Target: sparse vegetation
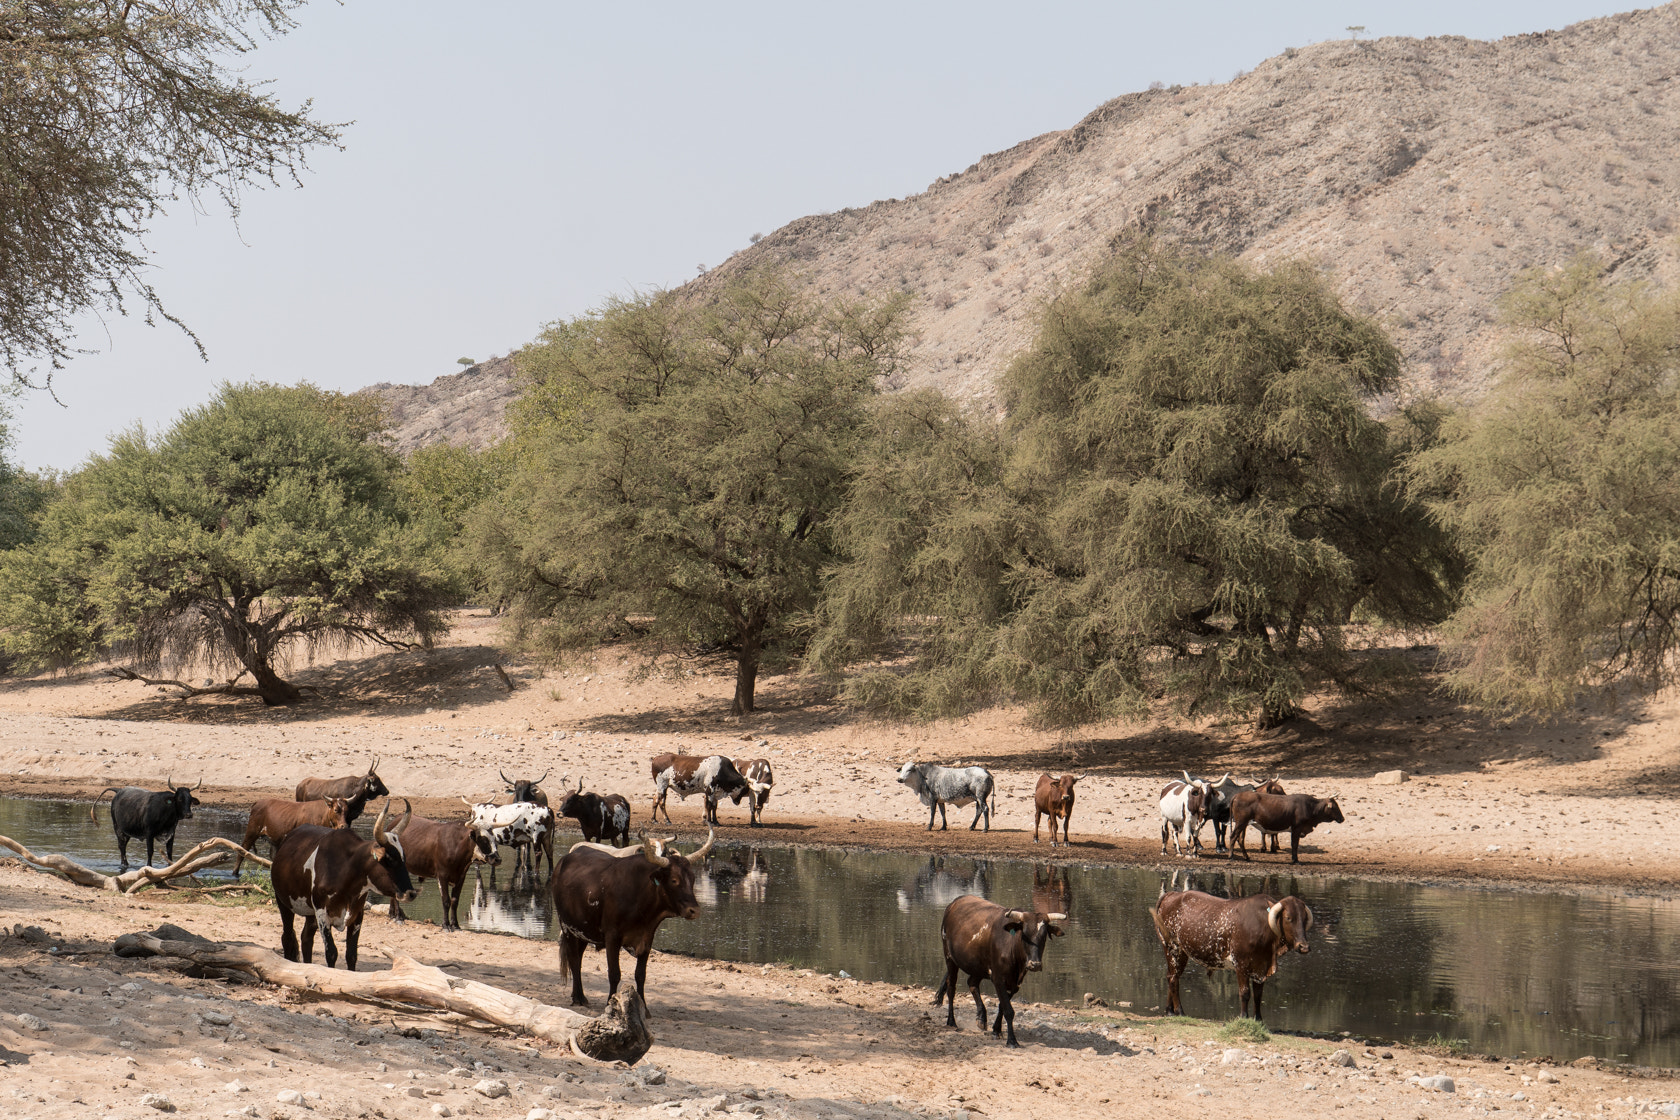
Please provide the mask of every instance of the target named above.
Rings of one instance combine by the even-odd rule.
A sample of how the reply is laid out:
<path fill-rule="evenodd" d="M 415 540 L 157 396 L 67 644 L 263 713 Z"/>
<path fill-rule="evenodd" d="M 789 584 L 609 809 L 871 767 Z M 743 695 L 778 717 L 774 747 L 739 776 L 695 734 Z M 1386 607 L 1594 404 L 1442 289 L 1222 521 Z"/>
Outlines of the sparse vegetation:
<path fill-rule="evenodd" d="M 1216 1035 L 1220 1040 L 1234 1042 L 1263 1043 L 1270 1041 L 1271 1036 L 1260 1021 L 1248 1018 L 1238 1017 L 1229 1020 L 1219 1027 Z"/>

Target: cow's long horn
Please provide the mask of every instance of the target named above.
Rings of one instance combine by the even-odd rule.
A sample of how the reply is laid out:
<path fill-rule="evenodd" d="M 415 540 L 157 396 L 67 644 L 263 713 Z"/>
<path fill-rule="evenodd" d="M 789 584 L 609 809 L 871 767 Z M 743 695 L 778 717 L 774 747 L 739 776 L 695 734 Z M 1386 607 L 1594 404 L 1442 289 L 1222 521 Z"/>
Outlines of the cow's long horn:
<path fill-rule="evenodd" d="M 694 860 L 705 858 L 713 849 L 715 838 L 715 832 L 709 829 L 708 838 L 704 845 L 689 855 L 687 859 Z"/>
<path fill-rule="evenodd" d="M 542 776 L 531 783 L 532 786 L 538 786 L 548 775 L 549 771 L 545 771 Z"/>
<path fill-rule="evenodd" d="M 459 797 L 459 800 L 470 809 L 475 809 L 474 804 L 464 797 Z"/>
<path fill-rule="evenodd" d="M 173 789 L 172 772 L 170 772 L 166 777 L 166 788 Z"/>
<path fill-rule="evenodd" d="M 1187 785 L 1194 784 L 1194 781 L 1188 773 L 1187 769 L 1180 770 Z"/>
<path fill-rule="evenodd" d="M 1315 920 L 1313 912 L 1310 907 L 1303 905 L 1306 913 L 1305 931 L 1310 931 L 1314 924 Z"/>
<path fill-rule="evenodd" d="M 409 801 L 405 798 L 405 814 L 392 831 L 400 838 L 411 822 L 412 814 L 412 807 Z"/>
<path fill-rule="evenodd" d="M 1280 923 L 1280 915 L 1284 904 L 1280 901 L 1267 909 L 1267 918 L 1268 924 L 1274 936 L 1281 936 Z"/>
<path fill-rule="evenodd" d="M 668 867 L 670 863 L 669 858 L 662 855 L 656 842 L 652 839 L 644 838 L 643 846 L 644 854 L 651 862 L 660 867 Z"/>
<path fill-rule="evenodd" d="M 1215 785 L 1222 785 L 1230 779 L 1230 772 L 1227 771 Z"/>
<path fill-rule="evenodd" d="M 504 771 L 499 769 L 498 772 L 505 784 L 510 788 L 516 784 L 514 781 L 506 776 Z"/>
<path fill-rule="evenodd" d="M 1057 912 L 1047 914 L 1047 919 L 1052 922 L 1059 921 L 1064 921 L 1067 919 L 1068 915 L 1064 913 Z"/>
<path fill-rule="evenodd" d="M 369 772 L 370 775 L 375 773 L 379 760 L 376 755 L 370 765 Z"/>
<path fill-rule="evenodd" d="M 388 815 L 390 804 L 389 797 L 386 802 L 381 808 L 374 822 L 373 835 L 375 842 L 381 845 L 385 844 L 384 824 Z"/>

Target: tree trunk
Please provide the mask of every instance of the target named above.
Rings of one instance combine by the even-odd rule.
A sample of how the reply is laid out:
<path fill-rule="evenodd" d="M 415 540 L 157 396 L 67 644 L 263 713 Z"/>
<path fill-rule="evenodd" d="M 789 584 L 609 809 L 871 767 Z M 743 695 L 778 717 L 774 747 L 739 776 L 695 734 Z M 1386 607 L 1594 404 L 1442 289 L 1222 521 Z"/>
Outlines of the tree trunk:
<path fill-rule="evenodd" d="M 284 680 L 266 663 L 251 668 L 258 692 L 265 705 L 273 706 L 292 703 L 302 698 L 302 692 L 294 685 Z"/>
<path fill-rule="evenodd" d="M 547 1005 L 486 984 L 456 977 L 384 947 L 378 949 L 393 961 L 390 971 L 356 972 L 288 961 L 271 951 L 254 945 L 187 942 L 159 938 L 155 934 L 133 933 L 117 939 L 123 955 L 150 954 L 185 959 L 205 967 L 240 971 L 267 982 L 327 995 L 414 1003 L 458 1013 L 514 1031 L 575 1047 L 587 1057 L 636 1063 L 654 1041 L 645 1026 L 645 1009 L 632 984 L 617 995 L 599 1021 L 564 1008 Z"/>
<path fill-rule="evenodd" d="M 761 650 L 757 628 L 748 636 L 743 636 L 738 646 L 736 687 L 731 709 L 731 715 L 743 715 L 755 711 L 754 695 Z"/>

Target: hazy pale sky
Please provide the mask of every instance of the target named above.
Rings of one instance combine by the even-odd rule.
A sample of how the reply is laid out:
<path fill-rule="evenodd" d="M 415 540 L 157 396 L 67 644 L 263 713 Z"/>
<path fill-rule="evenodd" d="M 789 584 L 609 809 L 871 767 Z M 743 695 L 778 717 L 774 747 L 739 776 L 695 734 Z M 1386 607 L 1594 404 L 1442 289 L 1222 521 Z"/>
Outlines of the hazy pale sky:
<path fill-rule="evenodd" d="M 794 217 L 918 193 L 936 178 L 1034 135 L 1070 126 L 1102 102 L 1151 83 L 1222 82 L 1288 47 L 1347 35 L 1346 25 L 1365 24 L 1367 37 L 1457 35 L 1486 39 L 1552 28 L 1619 10 L 1604 0 L 1221 3 L 988 2 L 621 4 L 321 0 L 298 11 L 299 29 L 248 56 L 248 78 L 269 79 L 288 105 L 312 97 L 323 120 L 347 122 L 343 151 L 318 152 L 303 184 L 249 193 L 237 228 L 224 213 L 177 204 L 149 237 L 155 288 L 206 344 L 207 363 L 177 329 L 116 317 L 89 321 L 79 344 L 99 352 L 74 359 L 54 380 L 59 401 L 34 393 L 13 404 L 17 457 L 25 466 L 72 468 L 137 420 L 155 431 L 225 380 L 300 381 L 349 390 L 379 381 L 420 383 L 524 343 L 548 320 L 576 315 L 631 287 L 675 286 Z"/>

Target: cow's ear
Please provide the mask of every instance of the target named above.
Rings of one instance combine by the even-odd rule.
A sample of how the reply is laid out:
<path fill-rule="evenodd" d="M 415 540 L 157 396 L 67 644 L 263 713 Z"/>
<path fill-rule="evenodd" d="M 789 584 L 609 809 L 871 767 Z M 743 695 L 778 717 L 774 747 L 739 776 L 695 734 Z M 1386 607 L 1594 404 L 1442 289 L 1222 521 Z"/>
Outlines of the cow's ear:
<path fill-rule="evenodd" d="M 376 862 L 381 861 L 385 858 L 387 848 L 381 845 L 375 845 L 371 850 L 373 858 Z"/>
<path fill-rule="evenodd" d="M 1061 926 L 1046 922 L 1046 929 L 1049 935 L 1059 937 L 1064 935 L 1064 931 Z"/>
<path fill-rule="evenodd" d="M 1003 928 L 1006 932 L 1017 934 L 1021 933 L 1026 915 L 1016 909 L 1006 912 L 1003 916 L 1004 923 Z"/>

